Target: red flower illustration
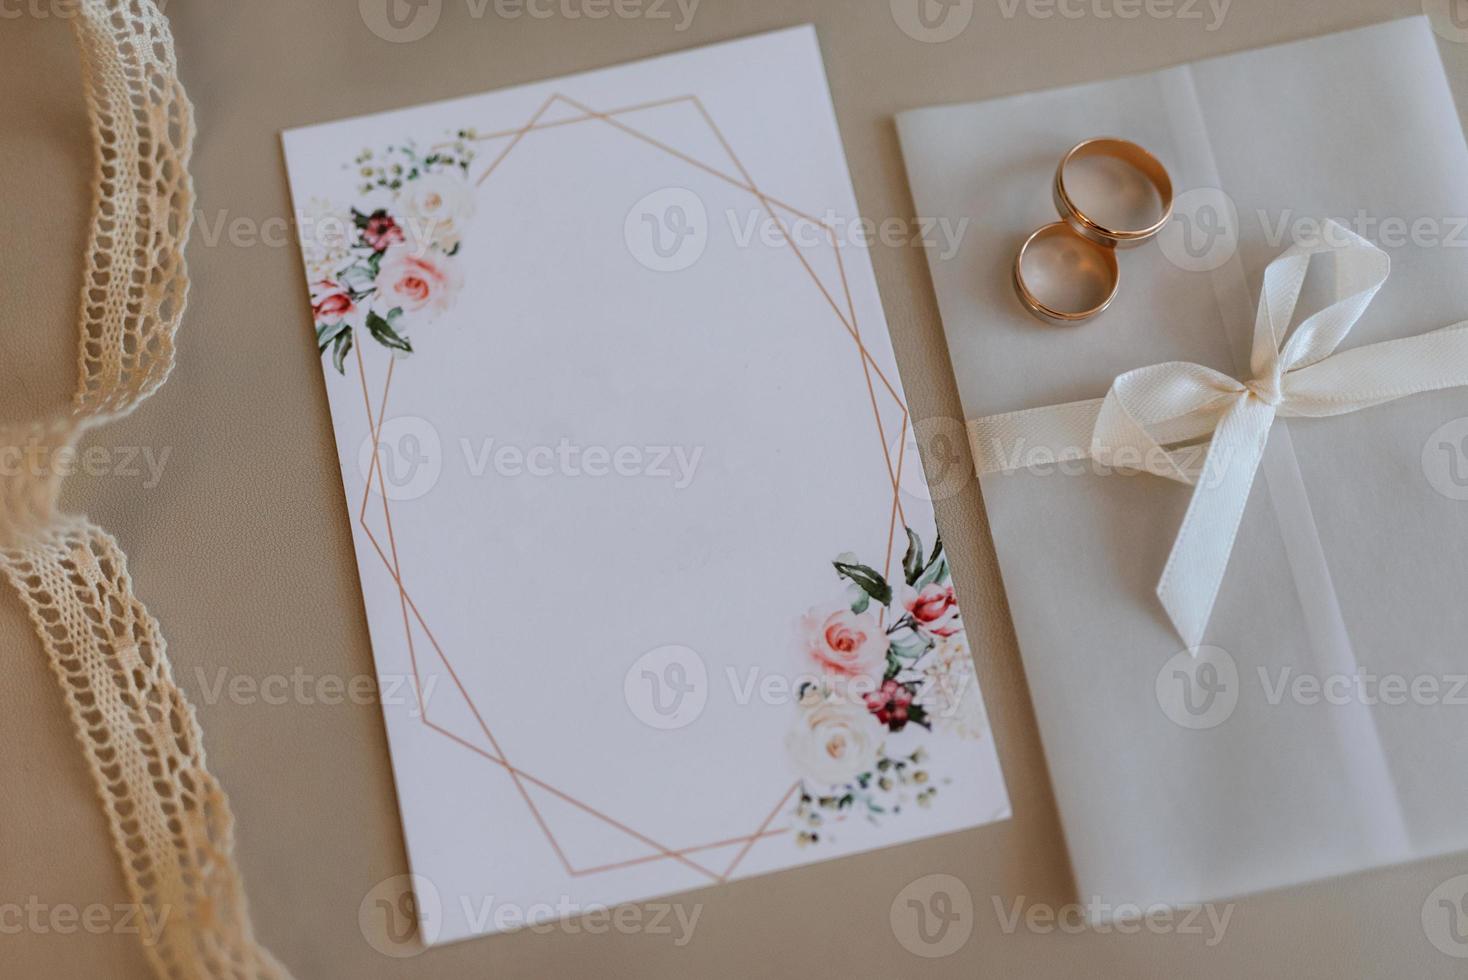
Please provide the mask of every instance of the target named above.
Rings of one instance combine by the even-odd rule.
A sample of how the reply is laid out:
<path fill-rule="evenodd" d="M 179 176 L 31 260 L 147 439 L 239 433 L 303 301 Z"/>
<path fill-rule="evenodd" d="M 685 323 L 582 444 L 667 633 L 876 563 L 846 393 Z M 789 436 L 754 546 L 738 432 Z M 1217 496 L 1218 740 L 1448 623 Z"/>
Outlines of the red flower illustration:
<path fill-rule="evenodd" d="M 902 731 L 909 719 L 909 709 L 913 699 L 913 694 L 908 688 L 894 680 L 889 679 L 885 681 L 879 689 L 866 695 L 864 699 L 869 711 L 876 716 L 877 720 L 893 732 Z"/>
<path fill-rule="evenodd" d="M 405 241 L 405 236 L 402 229 L 393 218 L 383 211 L 378 211 L 369 217 L 362 231 L 362 237 L 366 244 L 376 252 L 383 252 L 391 246 Z"/>

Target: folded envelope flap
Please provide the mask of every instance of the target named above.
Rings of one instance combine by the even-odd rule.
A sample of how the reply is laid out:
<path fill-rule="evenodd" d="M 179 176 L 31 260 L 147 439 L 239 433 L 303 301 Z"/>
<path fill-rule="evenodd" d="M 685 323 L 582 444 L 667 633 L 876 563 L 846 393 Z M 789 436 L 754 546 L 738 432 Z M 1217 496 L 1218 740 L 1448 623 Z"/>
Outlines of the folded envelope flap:
<path fill-rule="evenodd" d="M 1451 281 L 1468 254 L 1468 187 L 1462 180 L 1468 152 L 1427 19 L 1415 17 L 1324 37 L 1230 55 L 1152 73 L 974 103 L 912 110 L 897 117 L 918 215 L 969 222 L 954 254 L 930 254 L 930 268 L 954 363 L 975 367 L 955 372 L 965 413 L 970 418 L 1100 396 L 1121 371 L 1167 360 L 1189 360 L 1235 374 L 1247 368 L 1247 339 L 1262 268 L 1291 242 L 1310 237 L 1330 217 L 1389 249 L 1398 267 L 1346 347 L 1423 331 L 1464 318 L 1468 282 Z M 1155 241 L 1119 255 L 1122 287 L 1110 310 L 1081 326 L 1038 329 L 1015 295 L 1010 269 L 1016 250 L 1033 229 L 1056 218 L 1049 185 L 1055 164 L 1074 142 L 1100 133 L 1134 140 L 1153 152 L 1172 173 L 1178 219 Z M 1392 316 L 1391 296 L 1414 297 L 1413 317 Z"/>
<path fill-rule="evenodd" d="M 1468 846 L 1451 816 L 1468 808 L 1468 789 L 1440 777 L 1468 745 L 1468 715 L 1445 704 L 1468 625 L 1461 595 L 1468 578 L 1468 393 L 1454 389 L 1341 417 L 1276 424 L 1205 640 L 1224 655 L 1188 656 L 1154 597 L 1158 576 L 1187 506 L 1187 488 L 1151 477 L 1095 477 L 1090 466 L 984 478 L 986 506 L 1081 892 L 1116 902 L 1209 900 Z M 898 120 L 918 214 L 973 222 L 955 255 L 928 257 L 966 418 L 1100 397 L 1122 370 L 1182 359 L 1246 378 L 1248 341 L 1263 266 L 1332 217 L 1388 250 L 1393 273 L 1343 348 L 1425 332 L 1468 317 L 1468 248 L 1455 247 L 1457 216 L 1468 215 L 1468 151 L 1426 19 L 1418 18 L 1109 82 L 906 114 Z M 1076 328 L 1050 328 L 1031 318 L 1015 298 L 1009 272 L 1015 248 L 1035 226 L 1053 219 L 1048 186 L 1055 162 L 1075 140 L 1102 134 L 1135 139 L 1172 170 L 1180 215 L 1155 243 L 1121 254 L 1122 292 L 1104 317 Z M 1363 673 L 1435 677 L 1443 693 L 1437 703 L 1388 707 L 1357 694 L 1339 706 L 1298 694 L 1292 683 L 1356 678 Z"/>

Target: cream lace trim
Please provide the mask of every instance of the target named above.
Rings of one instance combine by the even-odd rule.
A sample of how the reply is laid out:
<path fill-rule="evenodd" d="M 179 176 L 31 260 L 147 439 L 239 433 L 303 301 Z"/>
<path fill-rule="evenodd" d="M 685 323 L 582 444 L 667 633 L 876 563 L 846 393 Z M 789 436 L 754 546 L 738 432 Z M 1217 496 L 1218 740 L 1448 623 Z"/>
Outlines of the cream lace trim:
<path fill-rule="evenodd" d="M 172 676 L 159 626 L 134 595 L 123 555 L 113 537 L 81 517 L 57 513 L 60 464 L 83 432 L 129 412 L 164 382 L 174 365 L 174 337 L 182 314 L 188 282 L 183 253 L 194 199 L 187 166 L 193 134 L 191 107 L 178 81 L 171 33 L 152 0 L 82 0 L 75 24 L 96 151 L 94 212 L 81 301 L 78 385 L 70 413 L 54 419 L 0 429 L 0 446 L 18 447 L 23 464 L 0 479 L 0 571 L 18 589 L 62 689 L 103 804 L 129 892 L 145 923 L 162 925 L 142 938 L 156 975 L 167 978 L 285 978 L 288 974 L 254 938 L 239 872 L 233 861 L 232 816 L 224 792 L 207 769 L 197 720 Z"/>

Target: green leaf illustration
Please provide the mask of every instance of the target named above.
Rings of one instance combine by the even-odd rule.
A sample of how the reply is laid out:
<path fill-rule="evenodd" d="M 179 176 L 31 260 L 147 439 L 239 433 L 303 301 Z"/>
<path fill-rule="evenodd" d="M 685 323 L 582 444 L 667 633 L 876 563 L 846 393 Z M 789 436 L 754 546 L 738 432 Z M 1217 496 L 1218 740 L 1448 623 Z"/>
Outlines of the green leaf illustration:
<path fill-rule="evenodd" d="M 889 655 L 900 660 L 915 661 L 927 652 L 932 644 L 930 640 L 915 630 L 908 629 L 899 631 L 890 642 Z"/>
<path fill-rule="evenodd" d="M 365 229 L 373 218 L 387 217 L 387 210 L 379 208 L 370 214 L 364 213 L 353 206 L 351 210 L 354 225 L 359 229 Z"/>
<path fill-rule="evenodd" d="M 923 548 L 920 537 L 912 529 L 907 528 L 908 547 L 903 560 L 905 579 L 908 585 L 912 585 L 921 574 L 924 568 L 924 559 Z"/>
<path fill-rule="evenodd" d="M 332 360 L 334 365 L 340 374 L 345 374 L 345 358 L 352 348 L 353 344 L 353 334 L 349 329 L 337 334 L 332 342 L 333 348 Z"/>
<path fill-rule="evenodd" d="M 881 574 L 869 567 L 861 564 L 837 561 L 833 563 L 837 573 L 856 584 L 869 596 L 883 606 L 889 605 L 892 598 L 892 590 Z"/>
<path fill-rule="evenodd" d="M 918 578 L 911 583 L 915 589 L 920 590 L 929 584 L 945 580 L 948 576 L 948 567 L 943 552 L 941 537 L 935 539 L 933 552 L 929 557 L 927 566 Z"/>
<path fill-rule="evenodd" d="M 398 333 L 394 326 L 403 311 L 399 308 L 393 308 L 385 319 L 374 311 L 369 312 L 366 319 L 366 325 L 373 338 L 385 346 L 400 351 L 411 353 L 413 349 L 409 341 Z"/>
<path fill-rule="evenodd" d="M 350 332 L 350 325 L 343 320 L 333 324 L 326 324 L 318 325 L 316 329 L 316 336 L 319 351 L 324 353 L 327 347 L 331 345 L 341 334 Z"/>

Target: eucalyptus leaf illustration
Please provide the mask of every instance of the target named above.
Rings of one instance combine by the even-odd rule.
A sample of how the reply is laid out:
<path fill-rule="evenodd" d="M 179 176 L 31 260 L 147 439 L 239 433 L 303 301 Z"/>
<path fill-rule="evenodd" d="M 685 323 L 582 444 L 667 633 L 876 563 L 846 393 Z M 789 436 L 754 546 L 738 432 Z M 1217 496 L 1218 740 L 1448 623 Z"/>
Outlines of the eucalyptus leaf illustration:
<path fill-rule="evenodd" d="M 872 599 L 885 607 L 892 601 L 892 589 L 880 573 L 866 565 L 838 561 L 833 564 L 839 574 L 855 583 Z"/>
<path fill-rule="evenodd" d="M 373 338 L 385 346 L 408 353 L 412 353 L 411 343 L 396 331 L 394 324 L 401 317 L 402 309 L 394 308 L 385 319 L 374 311 L 369 312 L 366 319 L 366 326 Z"/>

